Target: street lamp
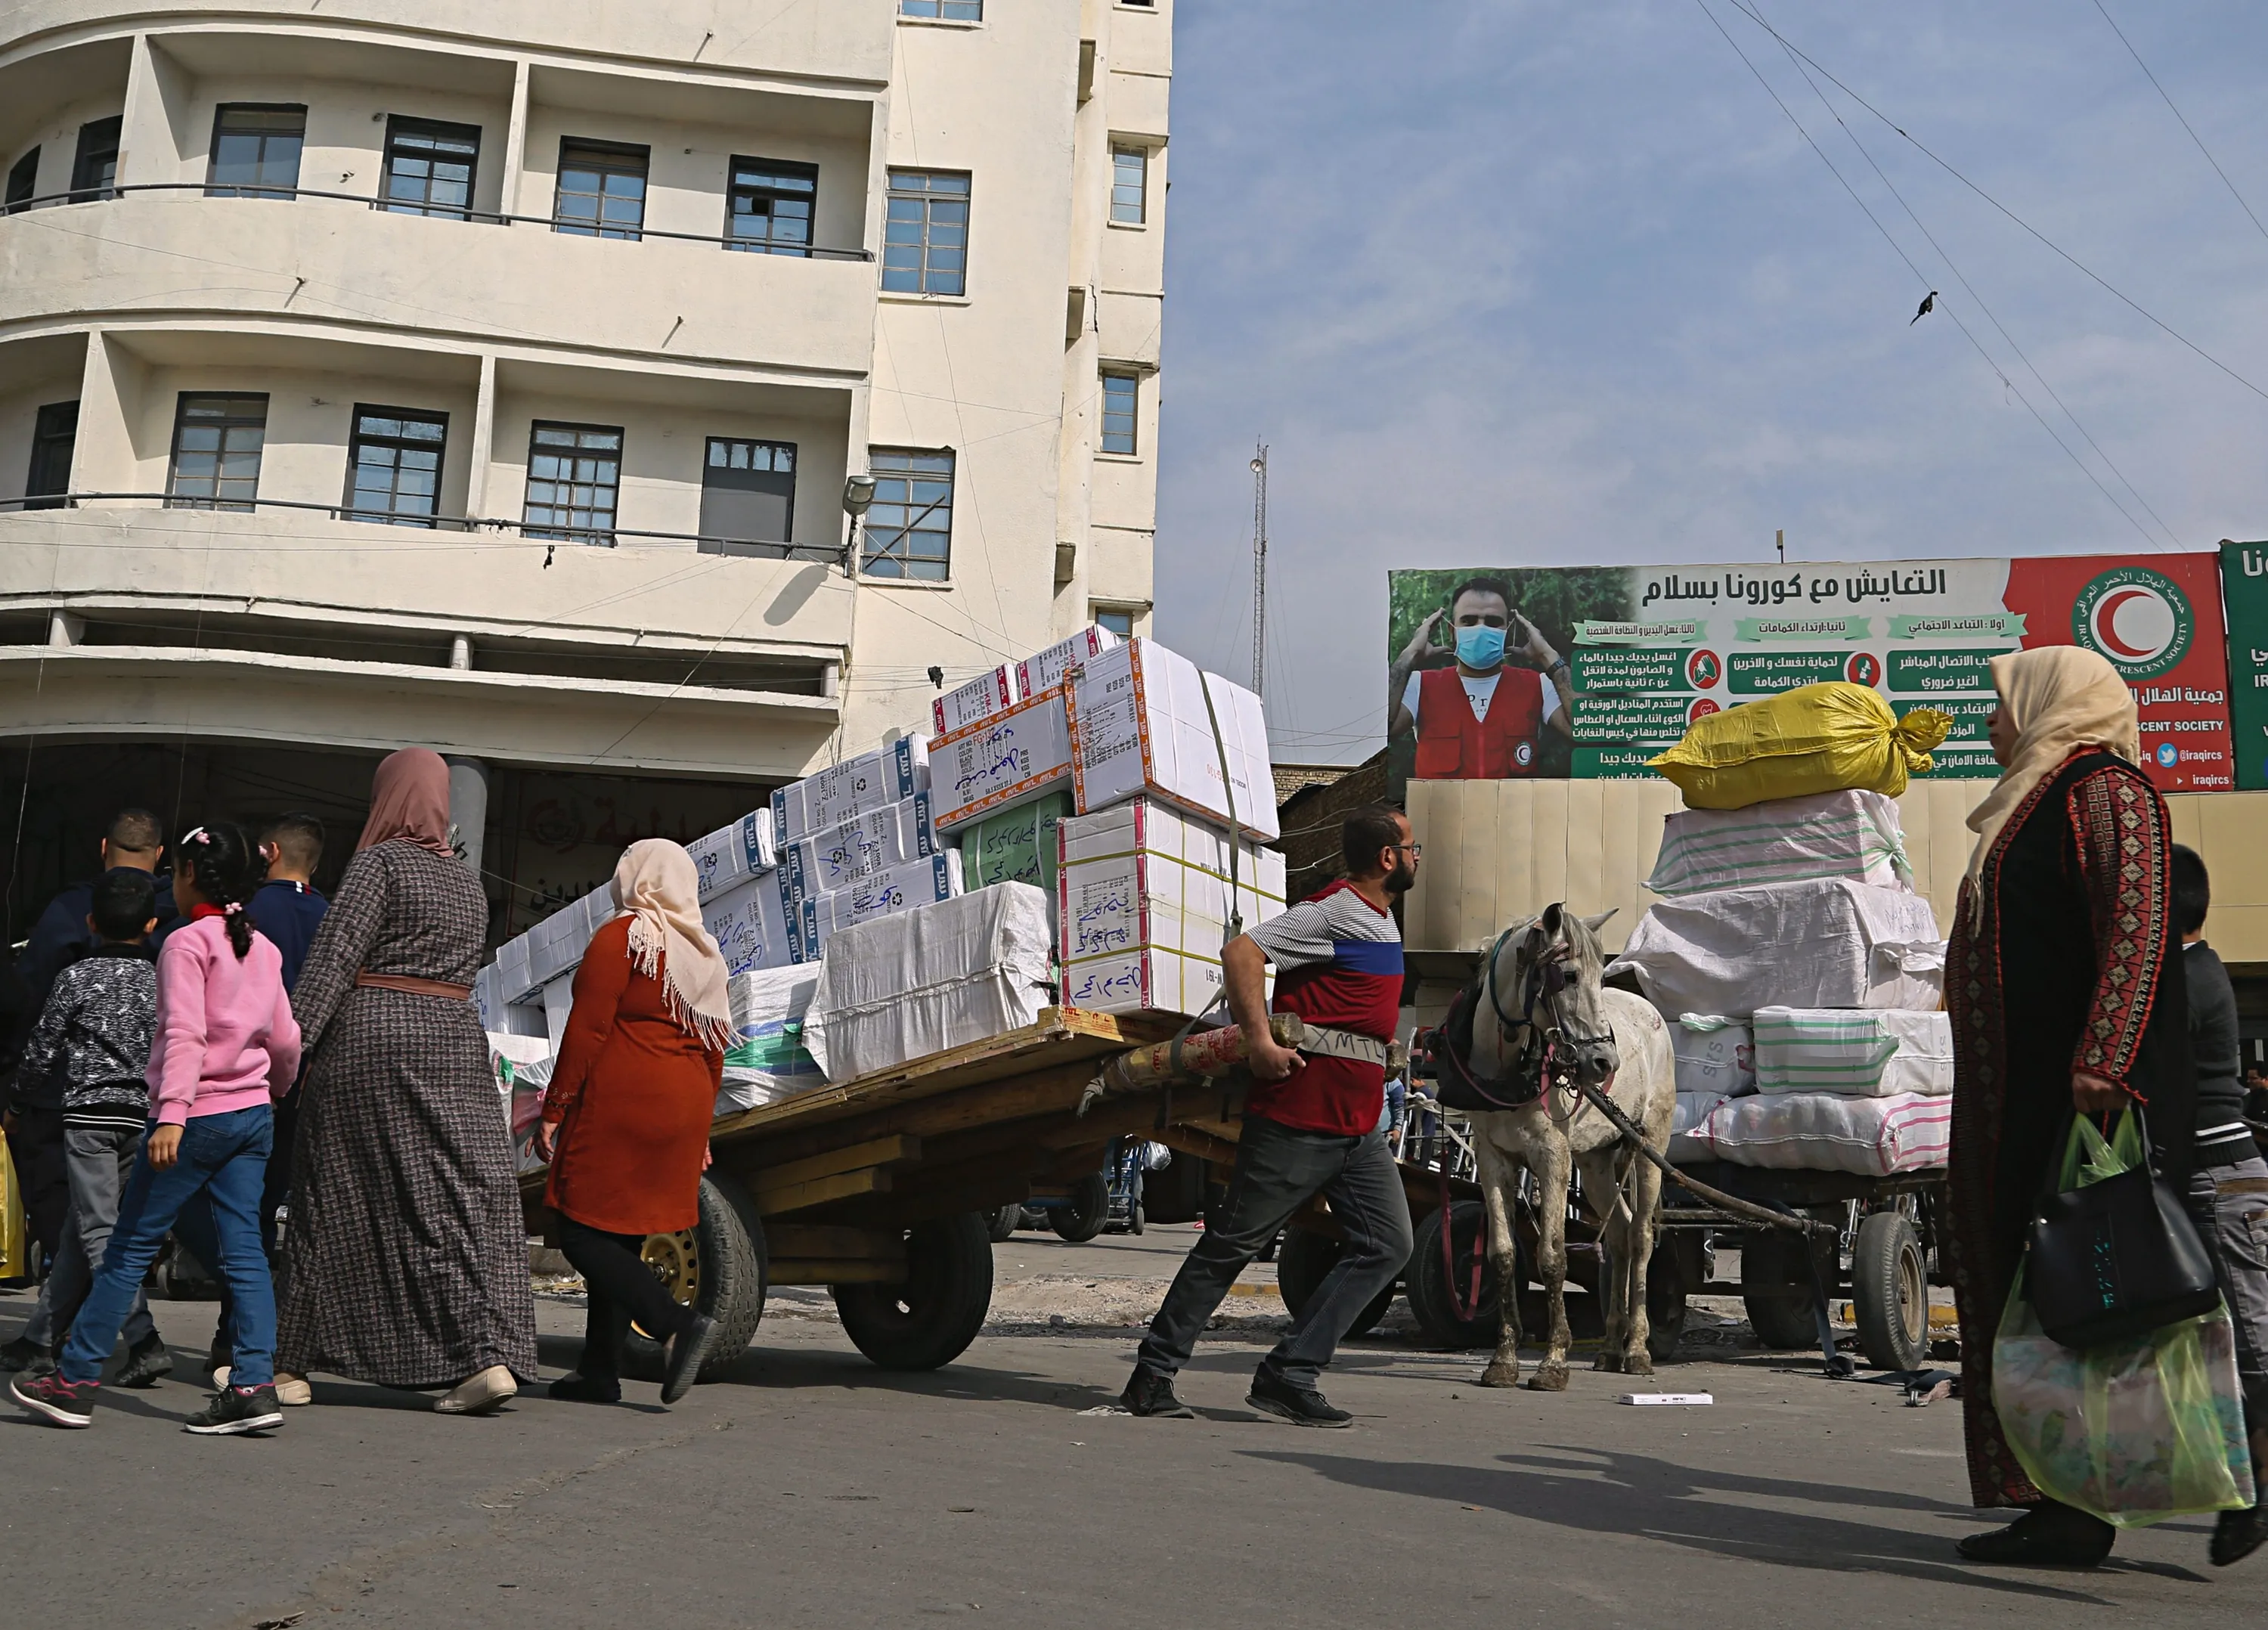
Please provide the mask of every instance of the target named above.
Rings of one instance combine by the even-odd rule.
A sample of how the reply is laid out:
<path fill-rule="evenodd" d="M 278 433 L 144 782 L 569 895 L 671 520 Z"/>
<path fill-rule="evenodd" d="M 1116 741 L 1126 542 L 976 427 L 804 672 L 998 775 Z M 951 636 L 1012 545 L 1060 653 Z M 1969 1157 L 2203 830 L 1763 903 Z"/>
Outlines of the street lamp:
<path fill-rule="evenodd" d="M 849 519 L 849 536 L 845 545 L 844 560 L 846 573 L 853 573 L 855 570 L 857 536 L 860 520 L 871 507 L 876 496 L 876 479 L 871 473 L 851 474 L 845 481 L 842 499 L 843 507 Z"/>

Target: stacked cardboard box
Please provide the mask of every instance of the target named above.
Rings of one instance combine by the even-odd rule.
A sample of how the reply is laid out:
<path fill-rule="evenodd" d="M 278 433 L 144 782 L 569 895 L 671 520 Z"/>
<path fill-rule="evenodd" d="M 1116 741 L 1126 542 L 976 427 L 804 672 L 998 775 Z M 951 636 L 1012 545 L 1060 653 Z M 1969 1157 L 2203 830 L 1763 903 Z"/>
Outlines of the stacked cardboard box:
<path fill-rule="evenodd" d="M 1079 810 L 1084 815 L 1140 795 L 1165 801 L 1208 823 L 1236 827 L 1257 841 L 1278 837 L 1272 771 L 1260 699 L 1249 690 L 1197 668 L 1193 663 L 1151 640 L 1135 638 L 1103 653 L 1074 672 L 1068 696 L 1072 769 Z"/>

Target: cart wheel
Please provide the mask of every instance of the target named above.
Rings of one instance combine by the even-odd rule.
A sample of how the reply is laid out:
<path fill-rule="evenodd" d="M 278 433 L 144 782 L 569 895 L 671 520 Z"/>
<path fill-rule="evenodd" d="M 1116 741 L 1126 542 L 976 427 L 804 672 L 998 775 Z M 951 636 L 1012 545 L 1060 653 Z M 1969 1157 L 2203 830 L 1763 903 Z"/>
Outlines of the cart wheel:
<path fill-rule="evenodd" d="M 1277 1263 L 1278 1287 L 1288 1310 L 1296 1320 L 1303 1312 L 1324 1278 L 1344 1253 L 1344 1242 L 1324 1235 L 1300 1230 L 1286 1230 Z M 1374 1330 L 1391 1307 L 1397 1286 L 1390 1283 L 1361 1310 L 1345 1334 L 1350 1338 L 1366 1336 Z"/>
<path fill-rule="evenodd" d="M 1102 1232 L 1109 1213 L 1108 1184 L 1099 1171 L 1080 1179 L 1071 1187 L 1069 1200 L 1049 1210 L 1049 1223 L 1063 1239 L 1075 1243 L 1094 1240 Z"/>
<path fill-rule="evenodd" d="M 936 1369 L 955 1360 L 976 1337 L 988 1313 L 993 1280 L 993 1259 L 983 1214 L 968 1213 L 915 1225 L 907 1234 L 907 1279 L 902 1284 L 838 1284 L 830 1288 L 847 1333 L 863 1354 L 883 1368 L 912 1371 Z"/>
<path fill-rule="evenodd" d="M 679 1303 L 694 1307 L 718 1322 L 719 1331 L 697 1378 L 713 1381 L 747 1350 L 760 1321 L 767 1292 L 768 1271 L 762 1223 L 752 1201 L 739 1182 L 711 1170 L 699 1179 L 697 1226 L 680 1234 L 647 1235 L 640 1255 Z M 664 1347 L 633 1323 L 625 1342 L 622 1373 L 633 1378 L 659 1381 L 664 1371 Z"/>
<path fill-rule="evenodd" d="M 1500 1321 L 1494 1266 L 1485 1260 L 1486 1212 L 1481 1201 L 1456 1201 L 1447 1213 L 1438 1209 L 1419 1223 L 1404 1286 L 1413 1315 L 1429 1339 L 1440 1347 L 1453 1349 L 1492 1346 L 1498 1338 Z M 1458 1317 L 1456 1305 L 1471 1289 L 1475 1253 L 1483 1254 L 1477 1316 L 1469 1320 Z M 1450 1218 L 1456 1289 L 1453 1296 L 1442 1258 L 1441 1232 L 1445 1213 Z M 1519 1269 L 1524 1282 L 1529 1274 L 1524 1250 L 1519 1250 Z"/>
<path fill-rule="evenodd" d="M 992 1243 L 999 1243 L 1008 1241 L 1021 1223 L 1023 1210 L 1020 1202 L 1002 1206 L 986 1215 L 988 1236 Z"/>
<path fill-rule="evenodd" d="M 1809 1237 L 1775 1228 L 1767 1232 L 1744 1234 L 1741 1240 L 1743 1302 L 1748 1319 L 1761 1345 L 1771 1349 L 1803 1349 L 1815 1346 L 1818 1338 L 1810 1300 L 1811 1281 L 1806 1256 Z M 1776 1289 L 1801 1289 L 1802 1296 L 1750 1294 Z"/>
<path fill-rule="evenodd" d="M 1143 1203 L 1138 1199 L 1130 1205 L 1129 1231 L 1135 1235 L 1140 1235 L 1145 1232 L 1145 1216 Z"/>
<path fill-rule="evenodd" d="M 1852 1280 L 1859 1344 L 1868 1362 L 1879 1368 L 1911 1371 L 1923 1368 L 1928 1358 L 1928 1299 L 1926 1265 L 1918 1235 L 1909 1220 L 1896 1212 L 1877 1212 L 1863 1219 L 1853 1250 Z"/>
<path fill-rule="evenodd" d="M 1674 1359 L 1686 1319 L 1688 1287 L 1685 1272 L 1671 1235 L 1659 1236 L 1649 1261 L 1646 1293 L 1649 1327 L 1648 1353 L 1655 1363 L 1668 1362 Z"/>

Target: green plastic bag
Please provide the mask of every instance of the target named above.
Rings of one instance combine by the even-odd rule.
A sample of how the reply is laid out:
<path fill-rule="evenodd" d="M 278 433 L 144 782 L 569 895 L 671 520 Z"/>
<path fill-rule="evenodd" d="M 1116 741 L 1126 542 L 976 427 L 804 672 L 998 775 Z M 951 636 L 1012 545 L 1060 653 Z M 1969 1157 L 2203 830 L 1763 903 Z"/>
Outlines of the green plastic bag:
<path fill-rule="evenodd" d="M 2171 1517 L 2250 1507 L 2256 1496 L 2237 1374 L 2234 1326 L 2225 1306 L 2131 1341 L 2085 1351 L 2066 1347 L 2044 1335 L 2026 1297 L 2021 1268 L 2003 1312 L 1992 1353 L 1992 1400 L 2012 1453 L 2041 1492 L 2121 1528 L 2139 1527 Z M 2084 1117 L 2075 1122 L 2063 1162 L 2062 1187 L 2071 1190 L 2131 1169 L 2143 1161 L 2141 1131 L 2129 1110 L 2107 1140 Z"/>

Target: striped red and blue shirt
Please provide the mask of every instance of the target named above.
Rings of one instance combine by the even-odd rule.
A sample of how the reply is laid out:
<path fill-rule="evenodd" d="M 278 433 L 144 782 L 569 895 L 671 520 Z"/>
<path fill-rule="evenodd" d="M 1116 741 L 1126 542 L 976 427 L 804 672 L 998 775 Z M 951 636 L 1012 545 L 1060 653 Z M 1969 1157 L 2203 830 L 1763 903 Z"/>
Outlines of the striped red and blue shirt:
<path fill-rule="evenodd" d="M 1248 933 L 1278 970 L 1272 1010 L 1297 1014 L 1310 1023 L 1391 1042 L 1395 1032 L 1403 980 L 1403 946 L 1392 913 L 1374 906 L 1344 879 Z M 1377 1064 L 1304 1054 L 1304 1066 L 1281 1082 L 1255 1083 L 1247 1095 L 1246 1111 L 1295 1129 L 1359 1137 L 1378 1126 L 1383 1106 L 1384 1070 Z"/>

